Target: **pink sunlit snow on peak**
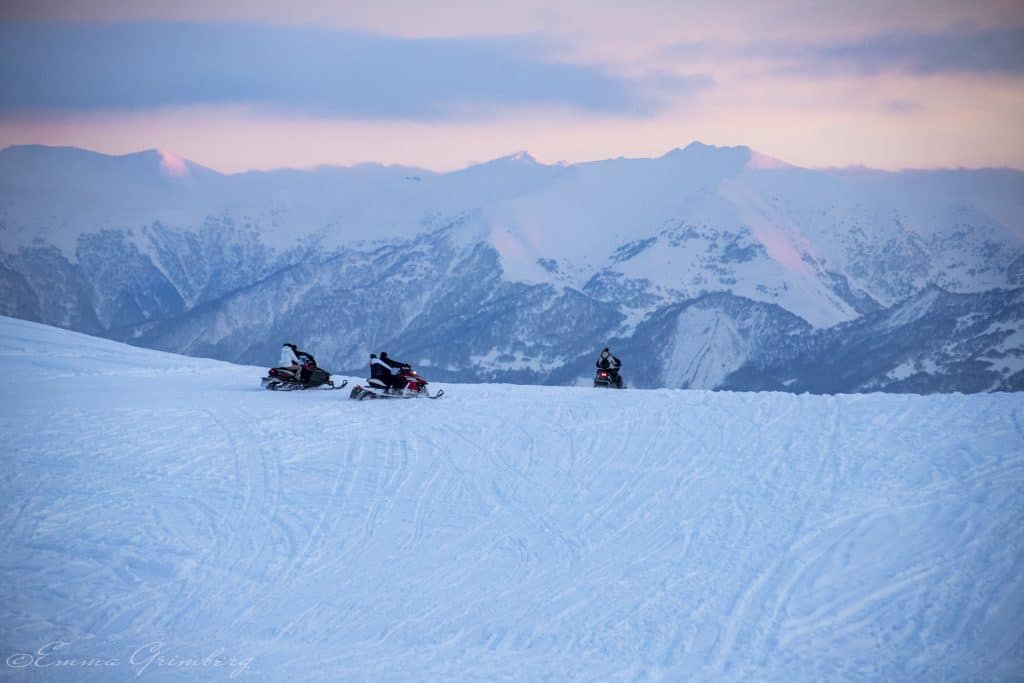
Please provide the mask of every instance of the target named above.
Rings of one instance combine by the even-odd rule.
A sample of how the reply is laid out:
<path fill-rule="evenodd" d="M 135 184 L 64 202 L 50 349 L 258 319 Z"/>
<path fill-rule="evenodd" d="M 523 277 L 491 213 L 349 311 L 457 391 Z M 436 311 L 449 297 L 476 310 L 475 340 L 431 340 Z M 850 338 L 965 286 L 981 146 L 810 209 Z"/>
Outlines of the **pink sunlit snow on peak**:
<path fill-rule="evenodd" d="M 526 150 L 522 150 L 513 154 L 508 157 L 510 160 L 533 164 L 543 165 L 543 162 L 537 156 Z"/>
<path fill-rule="evenodd" d="M 747 168 L 751 169 L 764 170 L 793 168 L 793 165 L 781 160 L 752 150 L 750 154 L 750 158 L 747 164 Z"/>
<path fill-rule="evenodd" d="M 183 177 L 189 175 L 189 170 L 186 161 L 179 156 L 171 152 L 164 150 L 158 150 L 160 157 L 160 167 L 162 172 L 167 175 L 173 177 Z"/>

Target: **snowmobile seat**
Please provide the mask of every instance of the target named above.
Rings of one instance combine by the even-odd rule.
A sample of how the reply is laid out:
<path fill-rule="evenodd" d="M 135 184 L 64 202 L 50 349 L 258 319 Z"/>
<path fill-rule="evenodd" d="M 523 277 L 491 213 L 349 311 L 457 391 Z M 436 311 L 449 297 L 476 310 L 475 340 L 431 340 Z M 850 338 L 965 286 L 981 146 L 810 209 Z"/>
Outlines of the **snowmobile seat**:
<path fill-rule="evenodd" d="M 269 374 L 272 376 L 276 376 L 282 379 L 290 380 L 291 381 L 295 381 L 295 373 L 288 368 L 281 367 L 277 367 L 272 369 Z"/>
<path fill-rule="evenodd" d="M 367 382 L 368 385 L 374 387 L 383 389 L 387 389 L 388 385 L 380 379 L 376 378 L 370 378 Z"/>

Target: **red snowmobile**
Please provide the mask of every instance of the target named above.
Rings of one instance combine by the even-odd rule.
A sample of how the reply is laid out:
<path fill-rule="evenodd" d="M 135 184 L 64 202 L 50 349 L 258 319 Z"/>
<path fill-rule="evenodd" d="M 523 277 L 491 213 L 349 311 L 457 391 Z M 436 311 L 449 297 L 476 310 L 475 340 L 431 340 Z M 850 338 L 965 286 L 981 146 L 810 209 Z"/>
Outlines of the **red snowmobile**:
<path fill-rule="evenodd" d="M 382 380 L 377 378 L 368 378 L 366 386 L 356 385 L 351 391 L 350 398 L 355 400 L 378 399 L 439 398 L 444 395 L 444 390 L 439 390 L 434 394 L 430 394 L 427 388 L 428 381 L 417 373 L 409 366 L 403 366 L 399 376 L 404 382 L 404 386 L 390 386 Z"/>

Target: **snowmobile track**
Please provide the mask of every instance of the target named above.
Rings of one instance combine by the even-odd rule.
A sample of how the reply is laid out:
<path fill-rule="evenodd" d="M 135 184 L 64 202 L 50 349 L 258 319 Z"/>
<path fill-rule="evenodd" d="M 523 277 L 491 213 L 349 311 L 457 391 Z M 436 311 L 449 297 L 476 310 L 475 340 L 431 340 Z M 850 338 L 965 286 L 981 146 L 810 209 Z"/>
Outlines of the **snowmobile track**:
<path fill-rule="evenodd" d="M 109 653 L 126 660 L 125 643 L 166 642 L 179 655 L 204 657 L 217 646 L 230 656 L 254 658 L 245 674 L 256 680 L 750 680 L 821 681 L 1017 680 L 1023 668 L 1024 596 L 1024 394 L 912 396 L 818 396 L 479 385 L 451 391 L 445 402 L 419 401 L 375 409 L 311 391 L 298 404 L 252 386 L 255 369 L 159 353 L 0 318 L 0 362 L 11 373 L 32 353 L 43 382 L 3 390 L 0 526 L 8 535 L 0 570 L 0 641 L 12 652 L 31 651 L 60 636 L 81 656 Z M 225 680 L 226 671 L 163 671 L 155 680 Z M 128 680 L 138 673 L 124 667 L 98 680 Z"/>

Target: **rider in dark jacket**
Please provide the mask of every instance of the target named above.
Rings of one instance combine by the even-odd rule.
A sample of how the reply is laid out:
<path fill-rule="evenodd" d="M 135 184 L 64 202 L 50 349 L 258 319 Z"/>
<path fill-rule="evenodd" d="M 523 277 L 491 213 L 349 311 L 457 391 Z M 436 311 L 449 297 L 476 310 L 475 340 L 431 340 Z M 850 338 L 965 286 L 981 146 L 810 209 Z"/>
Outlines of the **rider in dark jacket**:
<path fill-rule="evenodd" d="M 403 370 L 410 367 L 409 365 L 390 358 L 386 352 L 381 352 L 379 358 L 376 354 L 371 354 L 370 366 L 371 372 L 371 378 L 379 379 L 392 389 L 401 389 L 405 387 L 406 381 L 402 378 L 401 374 Z"/>
<path fill-rule="evenodd" d="M 300 369 L 297 375 L 301 381 L 308 381 L 314 370 L 318 367 L 315 359 L 310 353 L 297 349 L 296 354 L 300 364 Z"/>
<path fill-rule="evenodd" d="M 617 386 L 621 386 L 622 382 L 619 372 L 621 365 L 621 360 L 610 353 L 609 348 L 605 347 L 602 351 L 599 359 L 596 363 L 596 368 L 608 371 L 610 378 Z"/>

